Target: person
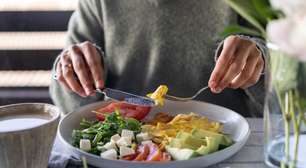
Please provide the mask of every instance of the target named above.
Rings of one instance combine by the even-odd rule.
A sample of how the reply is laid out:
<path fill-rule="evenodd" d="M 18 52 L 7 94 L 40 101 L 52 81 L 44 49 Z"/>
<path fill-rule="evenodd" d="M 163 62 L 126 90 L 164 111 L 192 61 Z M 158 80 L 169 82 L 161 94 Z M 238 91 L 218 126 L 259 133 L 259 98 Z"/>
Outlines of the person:
<path fill-rule="evenodd" d="M 78 9 L 74 13 L 71 18 L 68 29 L 67 47 L 57 58 L 54 64 L 53 73 L 56 77 L 52 82 L 50 88 L 51 96 L 54 102 L 65 113 L 69 113 L 82 106 L 103 99 L 103 95 L 94 93 L 96 88 L 110 87 L 141 95 L 154 91 L 161 83 L 169 86 L 169 94 L 183 97 L 192 95 L 198 90 L 206 85 L 210 86 L 210 91 L 205 91 L 196 99 L 224 106 L 236 111 L 245 116 L 262 116 L 265 89 L 263 73 L 265 68 L 265 46 L 259 38 L 240 35 L 232 35 L 222 40 L 219 35 L 225 26 L 237 22 L 237 16 L 223 1 L 193 0 L 141 0 L 137 1 L 107 0 L 80 0 Z"/>

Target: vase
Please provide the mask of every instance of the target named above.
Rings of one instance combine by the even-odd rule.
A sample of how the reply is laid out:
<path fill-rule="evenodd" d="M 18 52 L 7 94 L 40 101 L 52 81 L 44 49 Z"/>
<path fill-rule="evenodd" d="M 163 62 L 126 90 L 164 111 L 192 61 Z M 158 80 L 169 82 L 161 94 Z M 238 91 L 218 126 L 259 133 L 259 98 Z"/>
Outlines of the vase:
<path fill-rule="evenodd" d="M 265 162 L 270 167 L 293 168 L 306 168 L 306 113 L 306 63 L 298 60 L 297 58 L 283 52 L 280 48 L 273 44 L 268 44 L 269 54 L 269 73 L 268 71 L 269 82 L 268 91 L 266 97 L 264 117 L 264 123 L 265 133 L 264 137 L 265 145 L 264 149 L 265 153 Z"/>

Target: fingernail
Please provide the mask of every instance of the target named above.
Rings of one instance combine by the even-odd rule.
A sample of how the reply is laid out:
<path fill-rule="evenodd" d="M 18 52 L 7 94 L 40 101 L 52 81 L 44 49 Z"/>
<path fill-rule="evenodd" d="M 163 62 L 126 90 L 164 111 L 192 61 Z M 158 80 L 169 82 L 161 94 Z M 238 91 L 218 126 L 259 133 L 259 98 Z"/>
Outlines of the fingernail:
<path fill-rule="evenodd" d="M 100 88 L 104 88 L 104 81 L 102 80 L 98 80 L 96 83 L 96 87 L 102 89 Z"/>
<path fill-rule="evenodd" d="M 95 95 L 95 91 L 91 89 L 86 89 L 86 92 L 87 96 L 94 96 Z"/>
<path fill-rule="evenodd" d="M 80 96 L 85 98 L 86 97 L 88 96 L 84 93 L 80 93 Z"/>
<path fill-rule="evenodd" d="M 216 93 L 219 93 L 223 90 L 219 87 L 218 87 L 215 89 Z"/>
<path fill-rule="evenodd" d="M 85 88 L 86 95 L 89 96 L 91 93 L 92 95 L 92 92 L 89 88 Z"/>

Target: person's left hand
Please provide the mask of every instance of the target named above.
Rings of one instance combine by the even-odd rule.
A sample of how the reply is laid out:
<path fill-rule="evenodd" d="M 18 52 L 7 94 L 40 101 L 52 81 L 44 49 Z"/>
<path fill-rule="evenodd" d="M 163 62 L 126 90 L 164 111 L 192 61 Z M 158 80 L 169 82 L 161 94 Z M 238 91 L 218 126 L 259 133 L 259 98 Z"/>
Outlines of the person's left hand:
<path fill-rule="evenodd" d="M 260 50 L 257 48 L 256 43 L 250 40 L 245 39 L 238 36 L 230 36 L 225 39 L 221 53 L 216 63 L 216 65 L 210 77 L 208 84 L 212 92 L 219 93 L 228 87 L 234 89 L 241 88 L 245 89 L 257 83 L 260 78 L 262 72 L 264 67 L 264 60 Z"/>

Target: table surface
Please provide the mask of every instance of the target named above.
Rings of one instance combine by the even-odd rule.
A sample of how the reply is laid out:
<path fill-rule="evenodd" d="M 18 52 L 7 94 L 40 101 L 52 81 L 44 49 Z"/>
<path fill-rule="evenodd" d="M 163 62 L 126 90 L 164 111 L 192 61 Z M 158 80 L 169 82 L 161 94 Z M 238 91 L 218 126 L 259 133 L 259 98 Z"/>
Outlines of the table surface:
<path fill-rule="evenodd" d="M 264 150 L 263 145 L 264 141 L 263 124 L 263 119 L 257 118 L 247 118 L 247 120 L 250 126 L 251 130 L 251 134 L 245 146 L 236 154 L 230 158 L 216 165 L 208 167 L 211 168 L 264 168 L 266 167 L 264 163 Z"/>

